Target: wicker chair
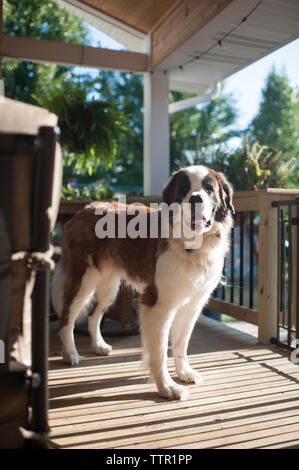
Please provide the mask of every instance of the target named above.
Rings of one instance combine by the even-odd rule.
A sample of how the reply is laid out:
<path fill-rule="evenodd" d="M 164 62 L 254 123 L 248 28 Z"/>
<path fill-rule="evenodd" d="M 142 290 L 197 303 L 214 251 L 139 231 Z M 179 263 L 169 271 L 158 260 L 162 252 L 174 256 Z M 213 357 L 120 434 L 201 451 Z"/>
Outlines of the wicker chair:
<path fill-rule="evenodd" d="M 0 360 L 0 448 L 22 448 L 26 442 L 24 436 L 38 437 L 40 443 L 48 433 L 48 393 L 47 380 L 48 338 L 49 270 L 53 264 L 50 247 L 50 235 L 55 222 L 59 204 L 62 170 L 62 162 L 61 153 L 56 134 L 57 117 L 44 109 L 4 98 L 0 103 L 0 181 L 0 214 L 1 236 L 0 267 L 0 291 L 1 301 L 0 334 L 1 344 L 4 344 L 4 356 Z"/>

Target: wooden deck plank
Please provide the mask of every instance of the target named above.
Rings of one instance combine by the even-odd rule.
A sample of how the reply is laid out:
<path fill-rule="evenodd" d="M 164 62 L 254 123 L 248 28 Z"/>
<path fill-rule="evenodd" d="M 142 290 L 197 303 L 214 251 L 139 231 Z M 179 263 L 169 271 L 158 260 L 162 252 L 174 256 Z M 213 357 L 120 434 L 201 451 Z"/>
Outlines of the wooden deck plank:
<path fill-rule="evenodd" d="M 217 413 L 207 411 L 205 414 L 204 410 L 200 416 L 199 412 L 196 416 L 197 417 L 201 416 L 202 424 L 215 421 L 232 421 L 234 422 L 239 419 L 252 417 L 258 419 L 260 416 L 267 420 L 267 416 L 276 415 L 281 412 L 286 416 L 290 413 L 295 413 L 298 409 L 296 400 L 290 399 L 283 402 L 281 401 L 277 401 L 264 405 L 263 403 L 256 407 L 252 407 L 249 412 L 245 407 L 231 410 L 223 410 Z M 100 422 L 101 413 L 97 414 L 96 408 L 91 408 L 88 413 L 83 414 L 79 414 L 77 409 L 76 415 L 62 419 L 57 422 L 53 423 L 54 429 L 64 426 L 65 423 L 70 422 L 75 423 L 81 417 L 91 422 L 91 416 L 94 417 L 96 422 Z M 193 414 L 184 416 L 185 420 L 191 419 L 195 416 L 193 410 Z M 141 410 L 131 409 L 131 413 L 137 413 Z M 167 422 L 161 424 L 161 430 L 164 426 L 168 426 Z M 178 417 L 178 426 L 180 422 L 180 417 Z"/>
<path fill-rule="evenodd" d="M 187 419 L 191 416 L 194 416 L 194 413 L 202 410 L 216 401 L 218 397 L 206 398 L 201 398 L 201 397 L 191 401 L 203 404 L 202 406 L 198 406 L 198 410 L 193 407 L 188 409 L 184 408 L 181 410 L 176 409 L 159 412 L 157 407 L 157 411 L 153 410 L 149 407 L 147 409 L 143 408 L 140 411 L 142 424 L 142 417 L 145 422 L 154 420 L 167 419 L 173 417 L 183 417 Z M 247 392 L 223 395 L 223 402 L 224 409 L 230 402 L 237 401 L 244 404 L 244 400 L 251 399 L 255 397 L 267 397 L 271 400 L 273 396 L 284 394 L 289 391 L 289 384 L 285 384 L 284 386 L 274 387 L 274 390 L 268 389 L 267 392 L 261 392 L 261 390 L 256 390 Z M 131 425 L 137 424 L 139 420 L 135 413 L 140 409 L 135 406 L 133 412 L 130 409 L 127 413 L 122 409 L 122 416 L 116 415 L 114 417 L 111 411 L 101 413 L 101 422 L 104 423 L 107 419 L 107 427 L 114 426 L 114 419 L 121 426 L 123 422 L 127 426 L 131 420 L 135 421 Z M 296 385 L 293 383 L 293 390 L 296 390 Z M 82 420 L 78 419 L 79 423 L 84 421 L 84 417 Z M 91 417 L 90 422 L 91 423 L 95 420 Z"/>
<path fill-rule="evenodd" d="M 174 431 L 176 441 L 180 435 L 179 441 L 181 446 L 183 438 L 186 434 L 187 430 L 196 436 L 198 441 L 200 432 L 204 433 L 209 430 L 207 426 L 216 424 L 216 428 L 221 430 L 223 426 L 234 428 L 232 432 L 236 434 L 238 425 L 245 424 L 252 422 L 266 422 L 269 429 L 269 423 L 278 422 L 282 425 L 282 419 L 290 417 L 298 421 L 298 410 L 292 401 L 287 403 L 277 403 L 263 407 L 259 407 L 251 414 L 246 409 L 224 413 L 217 414 L 213 413 L 207 413 L 197 417 L 198 418 L 189 417 L 190 419 L 166 421 L 156 423 L 153 421 L 150 425 L 134 426 L 134 433 L 124 433 L 122 427 L 118 426 L 113 429 L 99 429 L 95 426 L 92 432 L 88 431 L 85 435 L 82 428 L 79 434 L 64 435 L 64 439 L 60 443 L 74 445 L 79 436 L 80 446 L 88 445 L 92 443 L 94 447 L 103 447 L 112 448 L 119 447 L 125 443 L 127 439 L 131 440 L 128 445 L 134 443 L 134 447 L 150 447 L 146 441 L 144 445 L 140 446 L 140 436 L 144 434 L 148 437 L 147 441 L 154 441 L 153 447 L 157 446 L 157 441 L 162 448 L 162 440 L 169 435 L 172 429 L 178 429 Z M 186 441 L 190 443 L 190 437 Z"/>
<path fill-rule="evenodd" d="M 191 428 L 177 427 L 179 428 L 165 429 L 157 432 L 154 428 L 149 427 L 146 429 L 138 430 L 138 435 L 127 437 L 116 432 L 112 433 L 95 433 L 88 433 L 86 437 L 86 441 L 80 444 L 80 448 L 94 448 L 96 442 L 97 448 L 115 448 L 122 449 L 129 448 L 140 449 L 144 448 L 149 449 L 153 449 L 157 448 L 157 441 L 160 448 L 192 448 L 194 444 L 198 448 L 213 448 L 220 447 L 217 441 L 226 442 L 236 441 L 244 446 L 249 443 L 252 436 L 256 437 L 261 436 L 264 438 L 270 431 L 275 436 L 277 432 L 282 432 L 290 426 L 289 431 L 298 429 L 298 416 L 282 417 L 276 426 L 272 426 L 269 432 L 269 421 L 226 428 L 220 423 L 213 423 L 205 425 L 201 427 L 199 423 L 190 423 Z M 69 446 L 68 442 L 65 438 L 64 445 Z M 246 448 L 253 448 L 251 444 Z M 230 444 L 232 447 L 237 444 Z"/>
<path fill-rule="evenodd" d="M 91 418 L 91 421 L 96 420 L 100 418 L 105 419 L 107 415 L 111 420 L 114 416 L 119 417 L 119 408 L 122 412 L 122 417 L 132 412 L 132 401 L 124 401 L 117 406 L 117 402 L 111 403 L 113 404 L 108 403 L 104 400 L 96 404 L 93 408 L 76 407 L 69 407 L 51 411 L 52 424 L 58 425 L 67 420 L 70 422 L 75 418 L 75 420 L 80 422 L 83 418 L 85 416 L 90 414 L 90 410 L 93 410 Z M 284 378 L 279 378 L 273 381 L 273 376 L 271 375 L 254 384 L 248 382 L 239 388 L 239 393 L 252 390 L 271 390 L 273 386 L 279 385 L 284 382 Z M 134 403 L 134 413 L 146 413 L 149 408 L 154 412 L 156 407 L 149 403 L 144 404 L 140 401 Z M 213 396 L 221 398 L 231 394 L 231 390 L 235 388 L 230 385 L 229 388 L 222 387 L 219 384 L 217 388 L 218 393 L 214 392 Z M 211 385 L 211 391 L 209 392 L 205 388 L 205 393 L 212 393 L 213 388 Z M 53 411 L 57 411 L 55 415 Z"/>
<path fill-rule="evenodd" d="M 205 448 L 208 448 L 207 441 L 226 438 L 228 440 L 232 439 L 233 440 L 239 438 L 241 442 L 245 434 L 246 437 L 250 434 L 269 430 L 269 424 L 270 418 L 266 421 L 250 423 L 246 422 L 243 425 L 241 420 L 236 426 L 231 426 L 230 424 L 226 427 L 225 423 L 214 423 L 198 429 L 198 423 L 189 423 L 194 426 L 186 432 L 186 429 L 179 429 L 171 431 L 165 430 L 163 433 L 152 435 L 150 439 L 146 436 L 145 441 L 147 448 L 155 448 L 157 439 L 159 440 L 159 444 L 164 448 L 170 448 L 177 445 L 178 433 L 180 436 L 180 446 L 190 446 L 194 444 L 198 447 L 198 443 Z M 298 424 L 298 414 L 295 416 L 288 416 L 290 417 L 281 416 L 279 422 L 276 420 L 276 426 L 271 426 L 272 431 L 283 426 Z M 120 444 L 119 448 L 125 448 L 133 444 L 135 448 L 133 437 Z M 142 443 L 140 447 L 144 447 Z"/>
<path fill-rule="evenodd" d="M 59 344 L 55 335 L 51 340 L 51 350 L 49 378 L 51 440 L 64 448 L 104 448 L 109 449 L 134 448 L 251 448 L 299 445 L 299 367 L 290 362 L 287 355 L 274 347 L 268 348 L 257 344 L 255 339 L 217 322 L 202 318 L 199 326 L 195 329 L 190 346 L 190 363 L 203 375 L 204 381 L 201 385 L 190 385 L 191 399 L 184 402 L 164 400 L 157 395 L 154 384 L 146 382 L 146 375 L 141 366 L 140 336 L 108 338 L 115 349 L 110 357 L 97 357 L 91 353 L 87 336 L 77 336 L 82 362 L 78 368 L 67 368 L 58 356 Z M 175 379 L 173 359 L 169 358 L 169 369 Z"/>
<path fill-rule="evenodd" d="M 284 434 L 287 434 L 288 441 L 291 435 L 294 438 L 299 439 L 298 422 L 297 420 L 296 424 L 292 424 L 280 425 L 276 427 L 265 428 L 261 430 L 257 430 L 241 433 L 236 430 L 236 434 L 223 437 L 218 437 L 219 433 L 215 433 L 211 439 L 206 439 L 200 442 L 189 442 L 186 444 L 181 444 L 179 448 L 198 449 L 234 448 L 237 449 L 247 448 L 251 449 L 263 447 L 263 445 L 270 442 L 271 443 L 281 444 L 284 439 Z M 166 446 L 163 448 L 178 448 L 177 445 L 173 446 Z M 223 433 L 222 429 L 221 433 Z"/>
<path fill-rule="evenodd" d="M 261 395 L 260 391 L 256 391 L 241 395 L 236 394 L 225 397 L 220 404 L 218 398 L 213 397 L 204 399 L 192 400 L 194 405 L 191 409 L 185 409 L 182 404 L 180 408 L 168 410 L 165 404 L 162 410 L 158 408 L 155 412 L 150 409 L 139 414 L 135 414 L 135 408 L 127 416 L 109 417 L 109 413 L 96 422 L 88 419 L 84 427 L 88 430 L 94 427 L 108 429 L 118 427 L 119 429 L 128 427 L 139 427 L 143 425 L 154 424 L 160 425 L 163 422 L 176 420 L 180 419 L 188 421 L 196 414 L 203 415 L 207 413 L 215 413 L 224 412 L 228 410 L 247 408 L 258 408 L 261 404 L 277 402 L 278 401 L 283 402 L 287 400 L 292 402 L 293 398 L 298 399 L 298 389 L 293 383 L 293 392 L 288 392 L 288 384 L 283 387 L 276 387 L 273 393 L 269 392 Z M 55 436 L 67 432 L 76 433 L 76 429 L 80 433 L 81 423 L 78 423 L 78 426 L 65 424 L 64 428 L 60 427 L 60 431 L 55 430 Z"/>

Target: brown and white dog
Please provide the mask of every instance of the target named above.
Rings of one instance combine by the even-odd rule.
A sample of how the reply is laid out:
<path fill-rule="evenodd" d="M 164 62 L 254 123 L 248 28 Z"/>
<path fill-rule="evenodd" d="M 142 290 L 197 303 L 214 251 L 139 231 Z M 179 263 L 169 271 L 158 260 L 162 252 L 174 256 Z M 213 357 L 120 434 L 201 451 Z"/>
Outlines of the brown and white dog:
<path fill-rule="evenodd" d="M 52 286 L 52 303 L 61 320 L 60 336 L 62 341 L 64 362 L 76 366 L 80 359 L 74 342 L 73 329 L 76 320 L 91 299 L 96 296 L 97 306 L 88 319 L 88 325 L 93 351 L 97 354 L 108 355 L 112 348 L 103 339 L 100 330 L 100 324 L 104 313 L 113 302 L 117 294 L 120 282 L 124 281 L 140 292 L 139 303 L 139 318 L 145 358 L 155 381 L 160 395 L 172 399 L 185 399 L 188 395 L 187 388 L 174 381 L 167 370 L 167 358 L 168 340 L 170 335 L 177 374 L 182 382 L 197 383 L 201 381 L 199 373 L 190 367 L 187 356 L 188 343 L 194 326 L 200 312 L 221 279 L 224 260 L 229 248 L 231 227 L 233 222 L 232 188 L 224 175 L 202 166 L 191 166 L 182 169 L 173 174 L 163 191 L 163 201 L 168 205 L 175 203 L 182 209 L 188 202 L 189 214 L 178 223 L 182 226 L 189 225 L 194 243 L 188 246 L 185 232 L 179 237 L 173 237 L 174 221 L 172 217 L 168 220 L 170 231 L 168 239 L 161 236 L 163 223 L 160 210 L 147 208 L 139 209 L 148 222 L 155 211 L 158 215 L 159 228 L 157 237 L 123 237 L 117 232 L 113 238 L 98 238 L 95 227 L 100 219 L 110 211 L 119 219 L 125 211 L 127 227 L 132 221 L 132 215 L 128 215 L 128 207 L 112 203 L 95 202 L 88 205 L 65 224 L 62 239 L 62 257 L 55 271 Z M 99 217 L 99 208 L 103 215 Z"/>

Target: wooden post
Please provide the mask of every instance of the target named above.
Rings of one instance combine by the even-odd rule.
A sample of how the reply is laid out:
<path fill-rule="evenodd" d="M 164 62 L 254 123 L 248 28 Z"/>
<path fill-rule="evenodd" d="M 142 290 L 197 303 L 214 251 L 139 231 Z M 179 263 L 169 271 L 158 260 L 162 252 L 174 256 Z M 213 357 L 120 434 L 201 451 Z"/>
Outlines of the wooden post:
<path fill-rule="evenodd" d="M 2 80 L 2 32 L 3 14 L 3 0 L 0 0 L 0 80 Z"/>
<path fill-rule="evenodd" d="M 2 34 L 3 18 L 3 0 L 0 0 L 0 102 L 3 102 L 5 93 L 5 89 L 4 85 L 2 69 L 2 62 L 3 58 L 2 53 L 2 46 L 3 38 Z"/>
<path fill-rule="evenodd" d="M 260 219 L 259 226 L 259 252 L 258 291 L 258 309 L 259 327 L 258 338 L 260 343 L 269 344 L 272 338 L 276 338 L 277 334 L 277 293 L 278 271 L 278 235 L 277 208 L 272 207 L 271 203 L 278 197 L 261 190 L 259 197 L 259 215 Z"/>

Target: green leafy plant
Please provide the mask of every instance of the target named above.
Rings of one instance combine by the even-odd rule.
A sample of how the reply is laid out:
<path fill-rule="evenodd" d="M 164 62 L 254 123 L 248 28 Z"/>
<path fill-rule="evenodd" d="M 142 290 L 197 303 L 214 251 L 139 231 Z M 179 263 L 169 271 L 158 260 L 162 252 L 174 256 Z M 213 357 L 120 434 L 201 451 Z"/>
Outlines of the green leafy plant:
<path fill-rule="evenodd" d="M 65 162 L 69 165 L 75 162 L 75 172 L 82 172 L 87 171 L 90 175 L 96 172 L 97 165 L 103 162 L 107 169 L 112 165 L 115 159 L 123 137 L 129 131 L 128 122 L 129 118 L 119 109 L 117 104 L 109 96 L 109 102 L 98 98 L 96 86 L 101 80 L 81 79 L 73 75 L 71 80 L 66 81 L 60 86 L 55 86 L 43 91 L 40 95 L 35 97 L 39 104 L 58 115 L 59 119 L 58 125 L 61 131 L 61 142 L 64 153 Z"/>
<path fill-rule="evenodd" d="M 114 191 L 111 187 L 98 184 L 99 185 L 88 186 L 81 188 L 77 187 L 73 182 L 67 184 L 62 187 L 62 199 L 67 200 L 81 200 L 86 201 L 108 199 L 113 199 L 115 195 Z"/>
<path fill-rule="evenodd" d="M 245 190 L 260 189 L 264 187 L 271 173 L 270 169 L 268 168 L 269 162 L 272 153 L 266 146 L 262 146 L 255 142 L 250 144 L 248 137 L 246 135 L 241 151 L 232 154 L 229 158 L 229 165 L 231 169 L 230 171 L 232 174 L 232 168 L 237 176 L 237 180 L 235 182 L 236 189 Z"/>
<path fill-rule="evenodd" d="M 260 145 L 257 141 L 252 143 L 247 135 L 243 140 L 242 147 L 231 153 L 226 147 L 219 148 L 207 154 L 196 155 L 197 163 L 209 165 L 217 171 L 224 172 L 233 185 L 235 190 L 239 191 L 246 190 L 255 190 L 270 187 L 285 187 L 290 176 L 295 168 L 296 162 L 294 158 L 284 161 L 280 152 L 276 152 L 272 149 L 264 145 Z"/>

